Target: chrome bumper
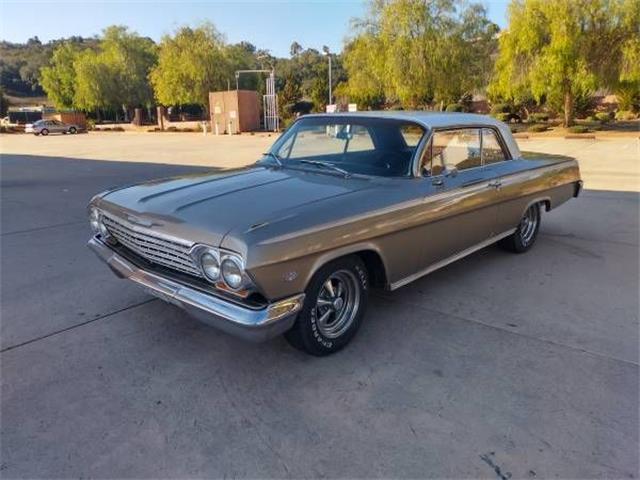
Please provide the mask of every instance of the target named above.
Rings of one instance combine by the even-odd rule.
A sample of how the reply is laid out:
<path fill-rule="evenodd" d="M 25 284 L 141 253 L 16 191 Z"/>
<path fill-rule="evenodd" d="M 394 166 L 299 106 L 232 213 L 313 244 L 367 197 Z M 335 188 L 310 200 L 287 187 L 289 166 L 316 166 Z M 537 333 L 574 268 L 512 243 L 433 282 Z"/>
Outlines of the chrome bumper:
<path fill-rule="evenodd" d="M 128 279 L 143 287 L 147 292 L 169 303 L 176 305 L 201 321 L 235 336 L 252 341 L 263 341 L 281 334 L 288 330 L 295 323 L 296 313 L 303 307 L 304 293 L 272 303 L 261 309 L 251 309 L 203 292 L 138 267 L 117 253 L 96 236 L 88 242 L 88 247 L 102 260 L 106 263 L 118 277 Z"/>

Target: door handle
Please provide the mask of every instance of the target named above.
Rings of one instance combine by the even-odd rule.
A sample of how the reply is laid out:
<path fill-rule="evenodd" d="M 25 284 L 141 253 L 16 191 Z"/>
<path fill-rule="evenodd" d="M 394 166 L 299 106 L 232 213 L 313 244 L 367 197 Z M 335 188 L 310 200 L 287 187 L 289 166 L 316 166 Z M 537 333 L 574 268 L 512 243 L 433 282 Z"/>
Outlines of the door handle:
<path fill-rule="evenodd" d="M 495 188 L 496 190 L 501 188 L 502 184 L 503 183 L 499 180 L 496 180 L 489 183 L 488 186 L 491 187 Z"/>

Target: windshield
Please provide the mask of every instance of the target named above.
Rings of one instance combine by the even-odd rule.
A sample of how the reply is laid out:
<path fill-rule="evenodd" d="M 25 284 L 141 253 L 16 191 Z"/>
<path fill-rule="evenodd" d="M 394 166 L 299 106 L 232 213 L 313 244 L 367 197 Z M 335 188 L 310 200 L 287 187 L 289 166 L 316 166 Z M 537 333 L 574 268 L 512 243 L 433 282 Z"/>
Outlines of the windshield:
<path fill-rule="evenodd" d="M 327 171 L 390 177 L 410 176 L 413 154 L 426 130 L 414 123 L 399 120 L 375 118 L 339 117 L 326 116 L 305 118 L 298 120 L 278 141 L 271 150 L 270 155 L 276 155 L 278 160 L 284 165 L 293 165 L 297 164 L 306 168 L 321 168 Z"/>

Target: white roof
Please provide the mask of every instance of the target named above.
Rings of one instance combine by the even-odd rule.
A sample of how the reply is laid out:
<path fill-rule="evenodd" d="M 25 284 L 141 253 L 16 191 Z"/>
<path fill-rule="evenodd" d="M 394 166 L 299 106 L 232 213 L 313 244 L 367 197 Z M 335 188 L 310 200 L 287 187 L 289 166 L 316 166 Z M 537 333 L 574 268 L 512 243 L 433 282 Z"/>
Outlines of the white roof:
<path fill-rule="evenodd" d="M 513 158 L 520 158 L 520 151 L 507 125 L 490 116 L 470 113 L 446 112 L 422 111 L 397 111 L 370 111 L 348 112 L 324 113 L 304 115 L 304 117 L 349 117 L 360 118 L 364 117 L 373 118 L 382 118 L 408 121 L 417 123 L 428 129 L 438 128 L 491 126 L 497 128 L 500 132 L 507 146 L 511 152 Z"/>

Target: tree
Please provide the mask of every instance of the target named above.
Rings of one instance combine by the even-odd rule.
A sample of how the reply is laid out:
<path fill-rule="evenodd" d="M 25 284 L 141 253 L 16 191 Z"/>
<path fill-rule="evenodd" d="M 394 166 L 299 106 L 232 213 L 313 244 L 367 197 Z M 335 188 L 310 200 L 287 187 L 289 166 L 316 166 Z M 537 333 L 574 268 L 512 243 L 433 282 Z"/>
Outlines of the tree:
<path fill-rule="evenodd" d="M 295 41 L 291 44 L 290 49 L 290 55 L 292 58 L 297 56 L 303 51 L 303 47 L 296 41 Z"/>
<path fill-rule="evenodd" d="M 148 79 L 149 72 L 156 61 L 155 45 L 151 39 L 142 37 L 122 26 L 111 26 L 104 30 L 102 39 L 96 48 L 80 48 L 75 42 L 63 42 L 54 51 L 49 66 L 42 68 L 41 73 L 43 86 L 57 108 L 76 108 L 84 110 L 124 108 L 126 116 L 127 107 L 149 105 L 153 98 L 152 92 Z"/>
<path fill-rule="evenodd" d="M 119 90 L 116 80 L 116 73 L 108 63 L 100 55 L 96 55 L 93 51 L 85 50 L 78 57 L 74 63 L 74 67 L 76 75 L 76 84 L 73 103 L 74 107 L 86 111 L 105 109 L 116 109 L 120 104 Z"/>
<path fill-rule="evenodd" d="M 77 60 L 80 50 L 77 45 L 69 42 L 65 42 L 60 45 L 54 50 L 49 66 L 46 66 L 41 69 L 41 83 L 49 98 L 58 109 L 74 108 L 74 101 L 76 86 L 76 78 L 75 61 Z"/>
<path fill-rule="evenodd" d="M 178 30 L 174 36 L 164 36 L 160 44 L 158 65 L 152 70 L 150 77 L 157 101 L 166 105 L 199 104 L 208 112 L 208 95 L 210 91 L 226 89 L 228 80 L 234 77 L 225 51 L 223 38 L 212 24 L 205 24 L 197 28 L 183 27 Z"/>
<path fill-rule="evenodd" d="M 622 11 L 622 23 L 631 33 L 622 47 L 622 60 L 620 74 L 616 87 L 616 93 L 620 110 L 640 110 L 640 2 L 627 1 L 624 5 Z"/>
<path fill-rule="evenodd" d="M 496 63 L 494 77 L 488 91 L 496 96 L 511 100 L 529 91 L 539 102 L 545 99 L 551 106 L 564 110 L 564 126 L 570 126 L 574 122 L 576 98 L 581 98 L 599 87 L 615 87 L 619 82 L 624 56 L 623 51 L 638 34 L 640 20 L 637 0 L 556 0 L 552 2 L 543 0 L 513 0 L 509 7 L 509 29 L 499 38 L 500 52 Z"/>
<path fill-rule="evenodd" d="M 403 107 L 414 108 L 434 101 L 448 103 L 458 101 L 462 95 L 482 86 L 488 77 L 491 63 L 490 55 L 495 47 L 493 38 L 498 28 L 486 18 L 486 9 L 478 4 L 469 4 L 460 0 L 378 0 L 371 2 L 369 16 L 356 22 L 357 36 L 352 39 L 345 51 L 345 66 L 348 72 L 349 80 L 344 90 L 358 101 L 368 104 L 379 102 L 380 97 L 391 103 L 399 102 Z"/>
<path fill-rule="evenodd" d="M 0 85 L 0 116 L 3 117 L 6 115 L 9 105 L 9 100 L 5 97 L 3 88 Z"/>
<path fill-rule="evenodd" d="M 103 39 L 100 45 L 99 61 L 105 63 L 105 69 L 109 71 L 111 75 L 112 87 L 119 91 L 112 101 L 117 102 L 124 107 L 145 106 L 149 105 L 153 99 L 153 92 L 148 79 L 151 70 L 157 62 L 156 46 L 150 38 L 142 37 L 122 26 L 111 26 L 104 30 Z"/>
<path fill-rule="evenodd" d="M 256 57 L 256 47 L 252 44 L 248 42 L 241 42 L 236 44 L 225 46 L 225 52 L 229 65 L 229 74 L 231 75 L 238 70 L 259 69 Z M 261 76 L 256 74 L 251 75 L 243 75 L 238 78 L 238 84 L 240 89 L 259 90 L 261 83 Z M 232 76 L 228 78 L 229 83 L 235 81 Z"/>
<path fill-rule="evenodd" d="M 294 114 L 296 104 L 302 99 L 302 95 L 300 78 L 292 72 L 290 70 L 283 79 L 283 85 L 278 95 L 278 99 L 280 114 L 285 120 L 291 118 Z"/>

